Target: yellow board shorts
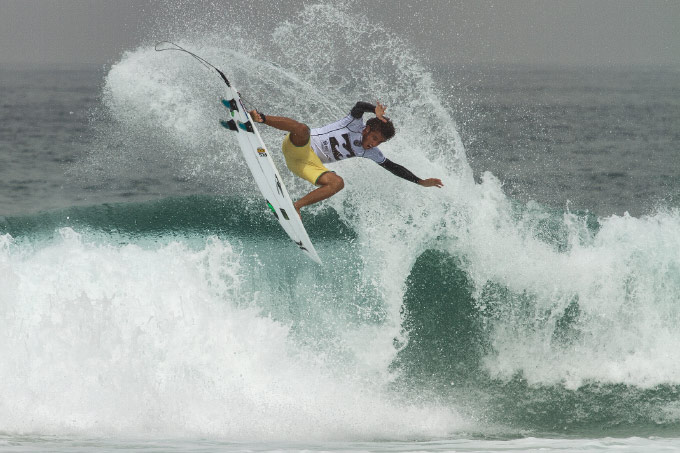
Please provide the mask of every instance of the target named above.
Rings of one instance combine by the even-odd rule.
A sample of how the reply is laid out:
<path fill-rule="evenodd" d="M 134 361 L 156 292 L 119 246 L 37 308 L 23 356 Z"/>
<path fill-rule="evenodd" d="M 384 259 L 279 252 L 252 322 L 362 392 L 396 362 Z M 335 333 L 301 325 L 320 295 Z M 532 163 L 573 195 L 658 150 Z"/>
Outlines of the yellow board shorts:
<path fill-rule="evenodd" d="M 285 158 L 286 164 L 291 171 L 296 175 L 316 185 L 319 178 L 324 174 L 330 171 L 322 163 L 311 147 L 311 140 L 306 145 L 299 147 L 293 144 L 290 140 L 290 134 L 288 134 L 283 141 L 282 146 L 282 150 Z"/>

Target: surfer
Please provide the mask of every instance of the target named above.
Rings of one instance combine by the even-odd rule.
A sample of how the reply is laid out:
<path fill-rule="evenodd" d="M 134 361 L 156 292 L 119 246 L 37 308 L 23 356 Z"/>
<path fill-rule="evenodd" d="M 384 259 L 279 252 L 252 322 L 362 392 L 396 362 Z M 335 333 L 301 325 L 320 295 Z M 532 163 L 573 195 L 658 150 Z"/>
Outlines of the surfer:
<path fill-rule="evenodd" d="M 249 112 L 255 122 L 262 123 L 280 130 L 289 132 L 283 140 L 282 149 L 288 168 L 296 175 L 319 187 L 295 202 L 294 205 L 299 215 L 302 207 L 310 205 L 331 197 L 344 188 L 344 179 L 323 165 L 353 157 L 362 157 L 370 159 L 397 176 L 425 187 L 443 187 L 442 180 L 435 178 L 421 179 L 404 167 L 386 158 L 377 146 L 395 136 L 395 129 L 391 120 L 384 115 L 386 107 L 379 102 L 375 105 L 360 101 L 351 110 L 350 114 L 338 121 L 319 128 L 311 129 L 306 125 L 290 118 L 263 114 L 255 109 Z M 369 119 L 364 125 L 363 114 L 368 112 L 374 113 L 376 117 Z"/>

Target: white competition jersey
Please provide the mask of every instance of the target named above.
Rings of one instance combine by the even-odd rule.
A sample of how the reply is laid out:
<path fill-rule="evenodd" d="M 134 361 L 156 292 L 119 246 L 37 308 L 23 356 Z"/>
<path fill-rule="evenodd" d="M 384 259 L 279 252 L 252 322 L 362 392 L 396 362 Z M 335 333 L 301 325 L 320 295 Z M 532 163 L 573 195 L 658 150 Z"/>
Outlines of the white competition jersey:
<path fill-rule="evenodd" d="M 338 121 L 319 128 L 311 129 L 310 133 L 311 137 L 311 146 L 315 153 L 323 163 L 329 163 L 353 157 L 362 157 L 370 159 L 379 164 L 384 163 L 386 159 L 377 146 L 366 150 L 361 146 L 362 135 L 361 133 L 365 126 L 362 118 L 355 118 L 351 114 Z"/>

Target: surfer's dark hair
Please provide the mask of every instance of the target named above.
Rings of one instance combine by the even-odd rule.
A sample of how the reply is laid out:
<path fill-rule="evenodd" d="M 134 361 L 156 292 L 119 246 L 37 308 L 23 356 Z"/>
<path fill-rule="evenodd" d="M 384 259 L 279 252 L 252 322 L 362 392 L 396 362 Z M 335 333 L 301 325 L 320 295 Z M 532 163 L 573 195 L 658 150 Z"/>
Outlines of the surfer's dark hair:
<path fill-rule="evenodd" d="M 370 119 L 366 122 L 366 126 L 370 128 L 371 131 L 376 131 L 380 133 L 386 141 L 392 138 L 396 133 L 394 125 L 390 119 L 386 117 L 382 117 L 388 120 L 385 122 L 378 118 L 375 117 Z"/>

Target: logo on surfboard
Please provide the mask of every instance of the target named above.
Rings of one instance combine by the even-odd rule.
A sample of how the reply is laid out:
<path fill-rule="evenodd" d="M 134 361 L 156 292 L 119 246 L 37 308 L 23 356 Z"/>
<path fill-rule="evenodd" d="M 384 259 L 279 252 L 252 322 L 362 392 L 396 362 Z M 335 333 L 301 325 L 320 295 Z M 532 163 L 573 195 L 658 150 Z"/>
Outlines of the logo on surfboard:
<path fill-rule="evenodd" d="M 282 197 L 283 195 L 283 191 L 282 186 L 279 180 L 277 175 L 275 175 L 276 186 L 277 190 L 280 194 Z"/>

